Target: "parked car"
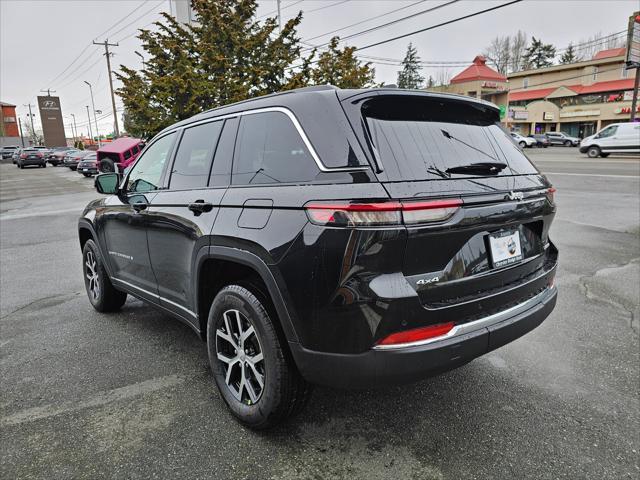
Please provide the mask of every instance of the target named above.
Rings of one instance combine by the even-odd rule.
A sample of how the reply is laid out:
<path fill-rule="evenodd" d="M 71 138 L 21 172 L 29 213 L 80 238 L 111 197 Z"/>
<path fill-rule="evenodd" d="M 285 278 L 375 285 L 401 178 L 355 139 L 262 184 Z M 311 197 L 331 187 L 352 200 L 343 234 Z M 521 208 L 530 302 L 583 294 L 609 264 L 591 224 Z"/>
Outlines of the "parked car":
<path fill-rule="evenodd" d="M 20 155 L 24 149 L 24 147 L 23 147 L 16 149 L 13 153 L 11 159 L 12 157 L 12 163 L 16 165 L 18 164 L 18 162 Z"/>
<path fill-rule="evenodd" d="M 576 146 L 580 143 L 580 139 L 576 137 L 572 137 L 562 132 L 546 132 L 546 136 L 547 136 L 551 145 L 561 145 L 569 147 Z"/>
<path fill-rule="evenodd" d="M 541 148 L 547 148 L 550 144 L 549 138 L 544 134 L 533 134 L 528 136 L 530 137 L 528 138 L 533 138 L 534 139 L 536 143 L 536 147 Z"/>
<path fill-rule="evenodd" d="M 64 157 L 68 152 L 73 151 L 79 151 L 73 147 L 57 147 L 50 149 L 50 152 L 46 160 L 53 166 L 57 166 L 63 163 Z"/>
<path fill-rule="evenodd" d="M 17 160 L 17 166 L 22 169 L 26 166 L 31 166 L 36 165 L 43 168 L 46 168 L 46 161 L 45 154 L 39 149 L 33 147 L 21 149 L 19 156 Z"/>
<path fill-rule="evenodd" d="M 97 152 L 89 152 L 80 161 L 77 166 L 77 172 L 85 176 L 86 177 L 90 177 L 99 173 L 97 161 Z"/>
<path fill-rule="evenodd" d="M 632 122 L 612 124 L 602 129 L 594 135 L 587 137 L 581 141 L 579 151 L 587 154 L 590 158 L 603 157 L 608 157 L 610 153 L 636 154 L 640 153 L 640 123 Z"/>
<path fill-rule="evenodd" d="M 76 150 L 78 151 L 69 151 L 65 156 L 63 161 L 63 165 L 69 168 L 73 171 L 76 170 L 79 163 L 83 158 L 92 152 Z"/>
<path fill-rule="evenodd" d="M 99 168 L 101 172 L 108 172 L 123 171 L 134 162 L 137 157 L 144 146 L 144 144 L 140 139 L 124 137 L 115 140 L 102 146 L 97 150 L 98 156 Z"/>
<path fill-rule="evenodd" d="M 538 326 L 554 308 L 557 292 L 554 282 L 558 252 L 547 235 L 556 210 L 553 188 L 501 127 L 498 107 L 485 101 L 445 94 L 393 89 L 340 90 L 326 85 L 257 98 L 211 110 L 168 127 L 153 138 L 127 174 L 107 173 L 95 177 L 96 190 L 106 196 L 88 204 L 78 223 L 84 283 L 91 305 L 100 312 L 118 310 L 130 294 L 185 322 L 206 341 L 213 375 L 222 399 L 240 422 L 257 429 L 271 427 L 302 408 L 313 383 L 343 388 L 362 388 L 410 382 L 453 369 L 512 341 Z"/>
<path fill-rule="evenodd" d="M 510 132 L 510 134 L 516 144 L 518 144 L 521 148 L 532 147 L 536 144 L 536 140 L 529 137 L 525 137 L 521 135 L 516 132 Z"/>
<path fill-rule="evenodd" d="M 7 145 L 0 148 L 0 156 L 3 160 L 4 159 L 12 158 L 13 155 L 20 147 L 16 145 Z"/>

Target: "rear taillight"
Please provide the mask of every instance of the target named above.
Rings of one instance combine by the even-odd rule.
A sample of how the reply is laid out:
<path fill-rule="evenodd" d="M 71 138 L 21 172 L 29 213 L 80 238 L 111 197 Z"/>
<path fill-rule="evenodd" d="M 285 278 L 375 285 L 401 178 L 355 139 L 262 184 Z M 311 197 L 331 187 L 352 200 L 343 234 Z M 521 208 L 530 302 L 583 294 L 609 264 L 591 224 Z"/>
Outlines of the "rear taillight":
<path fill-rule="evenodd" d="M 547 198 L 550 203 L 554 203 L 554 195 L 556 191 L 556 188 L 552 187 L 550 187 L 549 189 L 548 187 L 546 194 Z"/>
<path fill-rule="evenodd" d="M 348 203 L 326 202 L 311 202 L 304 207 L 311 222 L 318 225 L 342 227 L 375 226 L 412 224 L 443 221 L 449 218 L 463 205 L 461 199 L 446 199 L 441 200 L 406 202 L 393 201 L 377 203 Z"/>
<path fill-rule="evenodd" d="M 43 154 L 41 153 L 37 153 L 37 156 L 41 158 L 42 156 L 43 158 Z"/>
<path fill-rule="evenodd" d="M 440 337 L 446 336 L 454 327 L 454 321 L 440 324 L 417 328 L 400 332 L 394 333 L 380 340 L 376 345 L 381 346 L 388 346 L 412 343 L 421 341 L 434 339 Z"/>
<path fill-rule="evenodd" d="M 20 155 L 20 158 L 24 158 L 22 159 L 26 158 L 26 153 L 25 155 L 24 153 Z"/>

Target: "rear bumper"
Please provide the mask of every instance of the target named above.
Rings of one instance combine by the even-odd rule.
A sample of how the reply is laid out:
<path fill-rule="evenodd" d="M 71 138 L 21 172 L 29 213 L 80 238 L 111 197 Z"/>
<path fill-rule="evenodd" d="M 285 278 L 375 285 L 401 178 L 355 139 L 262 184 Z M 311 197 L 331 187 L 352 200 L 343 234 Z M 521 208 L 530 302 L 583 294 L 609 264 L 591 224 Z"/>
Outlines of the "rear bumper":
<path fill-rule="evenodd" d="M 41 158 L 42 159 L 20 159 L 19 161 L 22 165 L 26 166 L 33 165 L 41 165 L 45 163 L 46 162 L 45 160 Z"/>
<path fill-rule="evenodd" d="M 463 365 L 480 356 L 513 341 L 532 330 L 542 323 L 555 307 L 557 296 L 557 288 L 549 287 L 531 299 L 497 314 L 477 320 L 469 324 L 462 324 L 455 334 L 426 343 L 386 349 L 374 349 L 358 354 L 340 354 L 320 352 L 308 350 L 297 343 L 290 343 L 291 350 L 301 374 L 308 382 L 340 388 L 363 388 L 408 383 L 445 372 Z"/>

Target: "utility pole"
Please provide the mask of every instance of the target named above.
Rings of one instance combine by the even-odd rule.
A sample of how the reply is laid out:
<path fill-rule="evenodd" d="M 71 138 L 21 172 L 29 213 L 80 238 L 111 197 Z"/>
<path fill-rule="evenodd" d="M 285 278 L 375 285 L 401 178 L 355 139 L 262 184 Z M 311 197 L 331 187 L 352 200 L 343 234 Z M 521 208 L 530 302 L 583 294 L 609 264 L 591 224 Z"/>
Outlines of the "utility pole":
<path fill-rule="evenodd" d="M 34 144 L 38 142 L 36 142 L 35 133 L 35 129 L 33 121 L 33 116 L 31 108 L 32 105 L 30 103 L 22 106 L 28 106 L 29 112 L 29 116 L 31 124 L 32 129 L 31 134 L 32 132 L 32 140 Z"/>
<path fill-rule="evenodd" d="M 49 89 L 44 90 L 44 89 L 39 91 L 45 93 L 47 93 L 47 96 L 51 96 L 51 92 L 56 93 L 56 91 L 54 90 L 52 90 L 48 88 Z"/>
<path fill-rule="evenodd" d="M 91 140 L 93 136 L 91 129 L 91 119 L 90 114 L 89 107 L 88 105 L 86 106 L 88 118 L 88 123 L 89 139 Z"/>
<path fill-rule="evenodd" d="M 92 91 L 92 86 L 90 82 L 84 81 L 89 87 L 90 89 L 90 94 L 91 98 L 94 117 L 95 126 L 95 130 L 99 147 L 101 146 L 100 135 L 98 131 L 98 127 L 94 99 Z"/>
<path fill-rule="evenodd" d="M 21 122 L 21 118 L 19 117 L 18 116 L 19 126 L 19 130 L 21 141 L 22 147 L 24 147 L 24 140 L 22 126 Z"/>
<path fill-rule="evenodd" d="M 75 137 L 79 137 L 77 128 L 75 115 L 73 113 L 69 114 L 73 117 L 73 124 L 75 131 Z"/>
<path fill-rule="evenodd" d="M 279 33 L 283 32 L 282 31 L 281 9 L 281 0 L 277 0 L 277 9 L 278 17 Z"/>
<path fill-rule="evenodd" d="M 638 94 L 640 75 L 640 67 L 635 69 L 635 76 L 633 92 L 631 110 L 630 118 L 630 122 L 635 122 L 635 117 L 637 105 Z"/>
<path fill-rule="evenodd" d="M 117 43 L 113 44 L 108 43 L 108 39 L 103 42 L 93 42 L 94 45 L 103 45 L 105 49 L 105 54 L 107 62 L 108 76 L 110 88 L 112 106 L 114 119 L 114 123 L 115 137 L 119 137 L 119 132 L 115 100 L 114 92 L 113 88 L 112 75 L 110 63 L 110 57 L 109 46 L 116 47 L 119 45 Z"/>

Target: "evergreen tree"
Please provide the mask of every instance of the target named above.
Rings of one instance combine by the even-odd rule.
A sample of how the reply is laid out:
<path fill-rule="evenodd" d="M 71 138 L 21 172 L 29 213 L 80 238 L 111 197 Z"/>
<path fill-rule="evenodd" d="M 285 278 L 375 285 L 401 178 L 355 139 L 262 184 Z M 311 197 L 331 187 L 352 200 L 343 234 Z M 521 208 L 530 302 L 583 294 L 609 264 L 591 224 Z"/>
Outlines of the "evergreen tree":
<path fill-rule="evenodd" d="M 406 54 L 402 62 L 402 70 L 398 72 L 397 84 L 399 88 L 410 89 L 421 89 L 424 81 L 424 77 L 420 75 L 420 59 L 417 53 L 417 49 L 410 43 L 409 43 Z"/>
<path fill-rule="evenodd" d="M 315 66 L 310 73 L 313 84 L 322 85 L 329 84 L 341 88 L 359 88 L 374 86 L 375 69 L 370 66 L 370 62 L 362 63 L 354 54 L 356 47 L 346 47 L 342 50 L 338 48 L 339 37 L 333 37 L 328 46 L 328 50 L 321 53 Z"/>
<path fill-rule="evenodd" d="M 572 43 L 570 43 L 565 51 L 562 55 L 560 59 L 560 63 L 563 64 L 569 64 L 574 63 L 578 61 L 578 58 L 574 47 Z"/>
<path fill-rule="evenodd" d="M 276 19 L 270 18 L 261 23 L 255 21 L 256 0 L 192 0 L 196 23 L 192 25 L 183 25 L 167 14 L 163 13 L 164 21 L 155 23 L 157 31 L 141 30 L 139 37 L 147 54 L 146 68 L 141 72 L 124 66 L 116 75 L 123 85 L 117 92 L 123 101 L 126 112 L 126 129 L 132 135 L 148 138 L 167 126 L 207 109 L 253 97 L 305 85 L 310 75 L 309 59 L 304 59 L 301 70 L 293 73 L 290 67 L 300 56 L 301 47 L 295 31 L 301 20 L 301 13 L 287 22 L 278 34 Z"/>
<path fill-rule="evenodd" d="M 553 60 L 556 54 L 556 48 L 551 44 L 544 44 L 541 39 L 537 39 L 533 37 L 530 45 L 526 50 L 523 56 L 523 62 L 526 69 L 547 67 L 553 65 Z"/>

